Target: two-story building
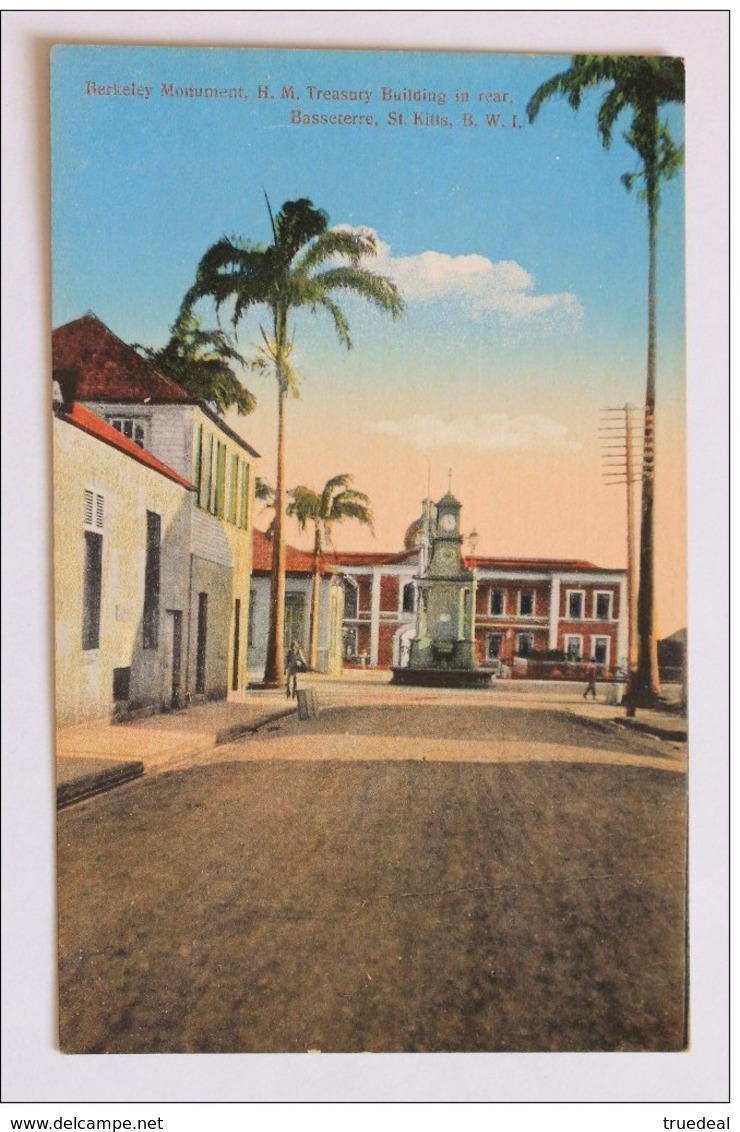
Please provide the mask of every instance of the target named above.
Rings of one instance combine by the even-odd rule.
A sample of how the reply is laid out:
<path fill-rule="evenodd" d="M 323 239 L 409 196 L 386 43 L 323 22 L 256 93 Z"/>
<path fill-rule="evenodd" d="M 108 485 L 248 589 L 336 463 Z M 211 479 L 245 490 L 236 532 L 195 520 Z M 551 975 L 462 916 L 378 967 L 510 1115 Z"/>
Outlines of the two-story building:
<path fill-rule="evenodd" d="M 516 676 L 531 675 L 560 677 L 579 674 L 578 663 L 593 660 L 606 670 L 627 666 L 627 575 L 624 569 L 603 569 L 587 561 L 482 557 L 465 559 L 466 566 L 473 569 L 475 593 L 475 655 L 479 663 L 509 671 Z M 385 668 L 405 665 L 416 630 L 417 581 L 424 571 L 429 542 L 430 504 L 424 501 L 421 518 L 409 526 L 404 550 L 397 553 L 333 553 L 327 563 L 344 579 L 344 664 Z"/>
<path fill-rule="evenodd" d="M 483 663 L 500 661 L 512 666 L 516 659 L 529 661 L 531 667 L 536 661 L 562 659 L 571 663 L 591 660 L 608 669 L 625 666 L 628 652 L 626 571 L 600 568 L 583 560 L 560 560 L 479 558 L 467 564 L 475 566 L 476 586 L 476 638 L 478 659 Z"/>
<path fill-rule="evenodd" d="M 54 330 L 52 338 L 53 370 L 67 404 L 83 404 L 132 445 L 156 458 L 195 488 L 190 495 L 186 553 L 188 558 L 188 601 L 183 613 L 183 694 L 191 700 L 198 697 L 219 698 L 248 684 L 247 628 L 252 552 L 252 524 L 256 451 L 207 406 L 201 403 L 120 339 L 92 313 Z M 145 553 L 140 546 L 132 546 L 132 553 Z"/>
<path fill-rule="evenodd" d="M 193 484 L 120 433 L 83 405 L 66 402 L 58 391 L 53 427 L 56 716 L 60 725 L 109 714 L 132 707 L 177 707 L 183 703 L 186 683 L 184 669 L 184 624 L 189 605 L 189 540 Z"/>

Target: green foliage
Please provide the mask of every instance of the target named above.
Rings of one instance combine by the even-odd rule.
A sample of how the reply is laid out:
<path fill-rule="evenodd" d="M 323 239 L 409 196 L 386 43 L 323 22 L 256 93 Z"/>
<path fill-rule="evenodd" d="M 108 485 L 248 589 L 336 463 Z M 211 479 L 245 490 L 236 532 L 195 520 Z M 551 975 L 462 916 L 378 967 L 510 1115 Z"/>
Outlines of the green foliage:
<path fill-rule="evenodd" d="M 632 113 L 631 124 L 622 137 L 641 159 L 640 170 L 622 175 L 622 182 L 629 191 L 638 179 L 645 182 L 643 194 L 653 206 L 657 206 L 659 181 L 671 179 L 683 164 L 683 148 L 675 145 L 666 123 L 659 120 L 659 108 L 670 103 L 683 103 L 685 99 L 685 67 L 681 58 L 650 56 L 599 56 L 577 55 L 572 57 L 570 68 L 554 76 L 539 87 L 528 102 L 527 113 L 530 123 L 535 120 L 544 102 L 555 96 L 564 97 L 574 110 L 579 110 L 585 91 L 606 87 L 597 117 L 597 126 L 604 148 L 610 148 L 616 122 L 624 112 Z"/>
<path fill-rule="evenodd" d="M 286 202 L 275 217 L 268 205 L 274 243 L 265 246 L 237 237 L 224 237 L 212 246 L 201 259 L 195 281 L 183 300 L 182 311 L 189 314 L 196 303 L 210 297 L 218 310 L 230 304 L 232 324 L 236 327 L 252 306 L 265 306 L 271 317 L 271 329 L 260 328 L 262 343 L 258 350 L 271 363 L 282 391 L 295 391 L 295 378 L 290 366 L 292 343 L 288 325 L 289 312 L 301 308 L 326 311 L 332 319 L 339 341 L 348 348 L 352 346 L 347 319 L 332 295 L 342 291 L 360 296 L 397 319 L 403 311 L 403 302 L 393 281 L 362 266 L 361 261 L 377 254 L 377 242 L 370 230 L 328 229 L 328 216 L 305 198 Z"/>
<path fill-rule="evenodd" d="M 311 523 L 316 533 L 316 552 L 321 553 L 324 541 L 330 540 L 333 524 L 348 519 L 354 519 L 372 528 L 373 518 L 369 497 L 364 493 L 351 489 L 352 475 L 340 474 L 328 480 L 322 491 L 318 492 L 302 484 L 289 491 L 290 500 L 286 513 L 296 519 L 302 532 Z"/>
<path fill-rule="evenodd" d="M 255 479 L 255 498 L 260 501 L 263 501 L 270 505 L 274 505 L 276 493 L 274 488 L 265 480 L 258 476 Z"/>
<path fill-rule="evenodd" d="M 181 317 L 191 318 L 194 306 L 204 299 L 214 302 L 217 314 L 227 307 L 235 329 L 254 307 L 263 308 L 267 316 L 266 325 L 259 324 L 260 342 L 253 367 L 273 371 L 278 388 L 278 435 L 274 513 L 273 599 L 271 603 L 265 678 L 270 685 L 282 682 L 282 642 L 284 619 L 284 553 L 283 520 L 285 509 L 284 468 L 284 419 L 286 394 L 298 395 L 297 379 L 291 361 L 293 346 L 290 317 L 297 310 L 323 311 L 329 315 L 340 343 L 348 349 L 352 346 L 347 320 L 335 297 L 340 292 L 364 298 L 395 319 L 403 312 L 403 301 L 393 281 L 364 267 L 362 261 L 377 254 L 377 240 L 370 230 L 329 229 L 328 215 L 306 198 L 285 202 L 275 216 L 266 197 L 273 242 L 264 246 L 238 237 L 224 237 L 206 251 L 198 266 L 195 281 L 183 299 Z M 312 665 L 317 636 L 313 627 Z M 346 504 L 358 508 L 358 500 Z"/>
<path fill-rule="evenodd" d="M 200 319 L 189 312 L 181 311 L 170 330 L 170 338 L 165 346 L 157 350 L 139 347 L 148 359 L 168 377 L 174 380 L 199 400 L 211 406 L 217 413 L 222 414 L 233 405 L 242 416 L 250 413 L 256 406 L 255 396 L 240 382 L 233 366 L 246 364 L 237 350 L 233 341 L 222 329 L 203 330 Z"/>

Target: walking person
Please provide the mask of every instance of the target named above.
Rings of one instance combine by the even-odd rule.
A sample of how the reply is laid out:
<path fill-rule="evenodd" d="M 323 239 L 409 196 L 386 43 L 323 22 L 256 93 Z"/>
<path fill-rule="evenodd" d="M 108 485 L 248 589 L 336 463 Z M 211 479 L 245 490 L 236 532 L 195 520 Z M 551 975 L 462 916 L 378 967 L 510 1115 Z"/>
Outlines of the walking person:
<path fill-rule="evenodd" d="M 589 665 L 586 673 L 588 682 L 582 698 L 587 699 L 590 692 L 594 701 L 597 696 L 596 688 L 597 668 L 595 662 L 592 660 Z"/>
<path fill-rule="evenodd" d="M 299 645 L 296 641 L 292 641 L 289 648 L 286 658 L 285 671 L 287 675 L 286 694 L 287 698 L 297 698 L 297 673 L 307 671 L 307 665 L 302 653 Z"/>

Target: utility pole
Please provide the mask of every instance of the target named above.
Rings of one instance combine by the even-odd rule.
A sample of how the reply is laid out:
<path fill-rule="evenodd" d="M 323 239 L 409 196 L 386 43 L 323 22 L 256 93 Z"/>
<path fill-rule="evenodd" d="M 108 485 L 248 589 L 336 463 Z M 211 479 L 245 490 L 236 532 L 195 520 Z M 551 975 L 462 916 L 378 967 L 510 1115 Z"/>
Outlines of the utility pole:
<path fill-rule="evenodd" d="M 622 408 L 603 409 L 599 430 L 602 455 L 602 474 L 607 485 L 624 485 L 626 489 L 627 581 L 628 599 L 628 652 L 629 688 L 633 688 L 638 668 L 637 597 L 636 544 L 634 529 L 634 484 L 642 481 L 643 476 L 644 424 L 643 409 L 626 404 Z"/>

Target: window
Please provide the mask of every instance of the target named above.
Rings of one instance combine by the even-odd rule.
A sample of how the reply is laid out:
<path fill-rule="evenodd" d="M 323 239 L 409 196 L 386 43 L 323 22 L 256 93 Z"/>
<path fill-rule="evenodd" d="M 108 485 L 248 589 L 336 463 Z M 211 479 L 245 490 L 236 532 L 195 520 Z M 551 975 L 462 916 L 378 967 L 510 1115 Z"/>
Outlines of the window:
<path fill-rule="evenodd" d="M 218 517 L 223 518 L 225 514 L 225 490 L 226 468 L 226 447 L 225 443 L 217 442 L 216 467 L 216 473 L 213 506 L 213 513 Z"/>
<path fill-rule="evenodd" d="M 157 649 L 159 642 L 160 582 L 161 564 L 161 516 L 148 510 L 146 516 L 146 549 L 143 624 L 143 649 Z"/>
<path fill-rule="evenodd" d="M 237 506 L 239 482 L 240 461 L 238 455 L 232 455 L 231 462 L 231 468 L 229 488 L 229 498 L 228 519 L 232 524 L 237 524 Z"/>
<path fill-rule="evenodd" d="M 490 614 L 494 616 L 502 616 L 505 612 L 505 596 L 503 590 L 490 590 Z"/>
<path fill-rule="evenodd" d="M 527 657 L 532 653 L 534 645 L 534 639 L 532 634 L 518 634 L 516 640 L 516 654 L 520 657 Z"/>
<path fill-rule="evenodd" d="M 519 592 L 519 615 L 523 617 L 530 617 L 534 615 L 534 592 L 530 590 L 525 590 Z"/>
<path fill-rule="evenodd" d="M 256 604 L 257 596 L 255 590 L 251 588 L 249 598 L 247 636 L 247 648 L 253 647 L 255 643 L 255 626 Z"/>
<path fill-rule="evenodd" d="M 101 534 L 86 530 L 84 534 L 85 544 L 82 644 L 83 650 L 99 649 L 100 644 L 100 623 L 102 580 L 102 546 L 103 538 Z"/>
<path fill-rule="evenodd" d="M 612 593 L 607 591 L 602 592 L 596 592 L 594 596 L 594 615 L 596 619 L 603 620 L 610 620 L 612 616 Z"/>
<path fill-rule="evenodd" d="M 565 650 L 567 661 L 576 662 L 582 660 L 582 638 L 578 635 L 571 635 L 565 637 Z"/>
<path fill-rule="evenodd" d="M 83 521 L 84 531 L 84 558 L 82 628 L 82 650 L 97 650 L 100 646 L 100 634 L 102 583 L 102 561 L 104 514 L 104 496 L 85 489 L 84 494 Z"/>
<path fill-rule="evenodd" d="M 608 636 L 595 636 L 591 638 L 592 644 L 591 654 L 594 662 L 600 665 L 608 665 L 609 661 L 609 649 L 610 641 Z"/>
<path fill-rule="evenodd" d="M 284 645 L 286 650 L 294 640 L 301 648 L 304 644 L 305 634 L 304 630 L 305 622 L 305 595 L 301 593 L 286 593 L 285 598 Z"/>
<path fill-rule="evenodd" d="M 415 610 L 415 596 L 416 590 L 413 582 L 409 582 L 404 585 L 402 591 L 402 612 L 413 613 Z"/>
<path fill-rule="evenodd" d="M 343 631 L 343 652 L 346 659 L 357 655 L 357 628 L 345 628 Z"/>
<path fill-rule="evenodd" d="M 345 577 L 344 582 L 344 617 L 347 619 L 355 619 L 358 615 L 358 587 Z"/>
<path fill-rule="evenodd" d="M 197 504 L 202 507 L 203 495 L 203 487 L 202 483 L 203 467 L 203 427 L 201 424 L 198 428 L 198 432 L 196 450 L 195 477 L 195 485 L 197 489 Z"/>
<path fill-rule="evenodd" d="M 144 448 L 146 438 L 145 427 L 146 421 L 140 418 L 130 417 L 109 417 L 108 420 L 112 427 L 128 438 L 134 441 L 139 447 Z"/>
<path fill-rule="evenodd" d="M 238 526 L 243 529 L 247 529 L 248 523 L 249 487 L 250 468 L 248 463 L 244 462 L 242 473 L 242 482 L 238 521 Z"/>
<path fill-rule="evenodd" d="M 214 440 L 213 435 L 209 433 L 205 438 L 203 453 L 203 479 L 202 506 L 207 510 L 212 510 L 211 502 L 213 479 L 213 456 Z"/>
<path fill-rule="evenodd" d="M 569 620 L 579 620 L 583 619 L 584 613 L 584 591 L 581 590 L 577 591 L 567 591 L 567 615 Z"/>
<path fill-rule="evenodd" d="M 487 638 L 487 659 L 492 660 L 499 659 L 501 656 L 503 639 L 502 634 L 489 634 Z"/>

